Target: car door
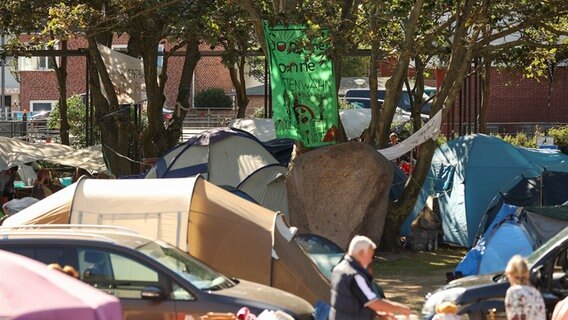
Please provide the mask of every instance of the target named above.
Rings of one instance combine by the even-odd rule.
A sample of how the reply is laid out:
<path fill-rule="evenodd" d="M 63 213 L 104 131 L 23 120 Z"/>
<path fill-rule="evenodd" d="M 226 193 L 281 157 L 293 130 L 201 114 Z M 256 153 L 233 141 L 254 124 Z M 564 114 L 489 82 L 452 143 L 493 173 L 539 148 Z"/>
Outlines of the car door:
<path fill-rule="evenodd" d="M 107 293 L 120 298 L 123 309 L 125 320 L 165 320 L 176 319 L 175 302 L 171 282 L 168 277 L 158 270 L 146 264 L 137 257 L 104 248 L 84 247 L 78 247 L 77 251 L 78 269 L 81 280 L 94 286 Z"/>

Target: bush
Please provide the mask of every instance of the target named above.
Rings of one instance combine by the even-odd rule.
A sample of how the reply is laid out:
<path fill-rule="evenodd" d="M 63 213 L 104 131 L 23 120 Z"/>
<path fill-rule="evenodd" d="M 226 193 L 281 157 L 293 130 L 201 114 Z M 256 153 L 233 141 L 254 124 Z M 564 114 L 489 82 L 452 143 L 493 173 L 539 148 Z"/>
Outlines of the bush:
<path fill-rule="evenodd" d="M 504 140 L 504 141 L 516 146 L 530 148 L 536 148 L 536 136 L 533 136 L 530 140 L 525 133 L 520 132 L 515 135 L 507 135 L 503 137 L 504 136 L 496 135 L 496 137 L 497 137 Z"/>
<path fill-rule="evenodd" d="M 220 88 L 210 88 L 199 92 L 196 95 L 194 101 L 194 106 L 197 108 L 229 108 L 233 106 L 232 100 L 229 96 L 225 94 L 224 90 Z"/>
<path fill-rule="evenodd" d="M 568 125 L 564 125 L 566 126 L 555 127 L 548 130 L 548 136 L 552 136 L 555 140 L 555 144 L 561 146 L 567 146 L 568 144 Z"/>

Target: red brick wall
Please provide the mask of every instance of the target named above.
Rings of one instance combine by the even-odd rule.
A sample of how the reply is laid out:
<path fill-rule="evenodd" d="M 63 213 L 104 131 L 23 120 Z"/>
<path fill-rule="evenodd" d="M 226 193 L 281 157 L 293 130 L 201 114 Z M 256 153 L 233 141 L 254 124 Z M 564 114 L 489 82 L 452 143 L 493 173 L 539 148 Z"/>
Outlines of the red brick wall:
<path fill-rule="evenodd" d="M 554 80 L 552 84 L 550 108 L 548 108 L 548 79 L 543 79 L 539 82 L 532 79 L 523 79 L 521 74 L 514 72 L 493 70 L 491 74 L 491 79 L 490 106 L 488 114 L 488 122 L 553 122 L 568 123 L 568 68 L 563 67 L 555 69 Z"/>
<path fill-rule="evenodd" d="M 59 100 L 59 90 L 57 80 L 53 71 L 19 71 L 20 81 L 20 104 L 23 109 L 30 110 L 30 101 L 35 100 Z M 85 93 L 86 83 L 85 84 L 86 61 L 85 57 L 68 57 L 68 71 L 67 84 L 68 96 Z M 68 49 L 72 50 L 86 46 L 86 41 L 82 39 L 75 39 L 68 42 Z"/>

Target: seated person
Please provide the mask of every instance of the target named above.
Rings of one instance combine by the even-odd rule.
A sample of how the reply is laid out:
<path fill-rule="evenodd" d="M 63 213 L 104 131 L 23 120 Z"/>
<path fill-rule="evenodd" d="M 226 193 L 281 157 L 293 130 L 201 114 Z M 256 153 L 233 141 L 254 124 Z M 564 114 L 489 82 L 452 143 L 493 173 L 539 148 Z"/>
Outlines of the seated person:
<path fill-rule="evenodd" d="M 46 169 L 40 169 L 37 174 L 37 178 L 34 184 L 32 191 L 32 197 L 40 200 L 58 191 L 63 187 L 54 183 L 52 176 L 50 171 Z"/>

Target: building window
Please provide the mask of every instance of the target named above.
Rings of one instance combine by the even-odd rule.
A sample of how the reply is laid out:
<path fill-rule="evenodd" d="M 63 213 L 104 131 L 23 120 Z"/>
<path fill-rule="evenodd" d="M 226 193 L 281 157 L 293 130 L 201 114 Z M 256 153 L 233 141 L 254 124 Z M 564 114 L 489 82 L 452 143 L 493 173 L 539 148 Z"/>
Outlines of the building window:
<path fill-rule="evenodd" d="M 53 107 L 57 102 L 58 101 L 46 100 L 37 100 L 35 101 L 30 101 L 30 111 L 35 114 L 43 112 L 50 112 L 53 108 Z"/>
<path fill-rule="evenodd" d="M 49 71 L 53 70 L 55 66 L 53 63 L 53 59 L 50 59 L 50 57 L 18 57 L 18 71 Z"/>
<path fill-rule="evenodd" d="M 55 67 L 54 60 L 47 56 L 35 56 L 33 57 L 18 57 L 18 71 L 52 71 Z M 55 44 L 52 50 L 56 52 L 59 48 L 59 45 Z M 41 47 L 41 45 L 38 49 L 51 50 L 45 46 Z M 59 57 L 56 56 L 57 64 L 59 61 Z"/>
<path fill-rule="evenodd" d="M 111 47 L 111 49 L 124 54 L 127 54 L 128 50 L 128 46 L 125 44 L 112 44 Z"/>
<path fill-rule="evenodd" d="M 165 48 L 163 44 L 160 44 L 158 47 L 158 51 L 157 64 L 158 68 L 162 68 L 163 67 L 163 63 L 164 59 Z"/>

